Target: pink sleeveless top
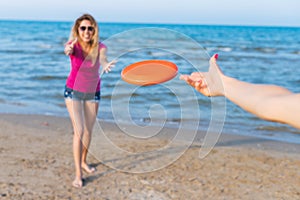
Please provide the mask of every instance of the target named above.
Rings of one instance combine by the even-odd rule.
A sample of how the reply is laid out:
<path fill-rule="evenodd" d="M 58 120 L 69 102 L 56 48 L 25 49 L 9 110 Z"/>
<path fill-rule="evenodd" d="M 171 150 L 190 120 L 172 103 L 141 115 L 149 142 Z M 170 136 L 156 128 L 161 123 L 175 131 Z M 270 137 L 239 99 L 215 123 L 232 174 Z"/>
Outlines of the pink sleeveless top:
<path fill-rule="evenodd" d="M 82 49 L 79 43 L 75 43 L 73 51 L 73 54 L 70 55 L 71 66 L 71 70 L 66 82 L 67 87 L 80 92 L 89 93 L 94 93 L 100 91 L 100 86 L 101 82 L 99 74 L 100 63 L 99 58 L 100 54 L 99 56 L 98 54 L 97 61 L 93 64 L 91 60 L 85 60 L 85 58 L 83 54 Z M 106 47 L 103 43 L 99 43 L 99 50 Z"/>

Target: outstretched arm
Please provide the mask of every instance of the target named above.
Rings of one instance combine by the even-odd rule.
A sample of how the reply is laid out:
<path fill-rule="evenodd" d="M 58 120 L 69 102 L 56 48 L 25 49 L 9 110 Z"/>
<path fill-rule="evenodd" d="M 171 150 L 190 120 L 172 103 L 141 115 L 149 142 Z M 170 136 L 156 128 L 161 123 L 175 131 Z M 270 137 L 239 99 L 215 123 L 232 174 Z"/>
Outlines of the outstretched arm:
<path fill-rule="evenodd" d="M 210 60 L 210 65 L 209 72 L 196 72 L 189 75 L 182 75 L 180 79 L 184 80 L 205 96 L 224 96 L 245 110 L 265 120 L 285 123 L 300 129 L 300 93 L 296 94 L 282 87 L 274 85 L 258 84 L 254 84 L 238 80 L 224 75 L 216 62 L 218 55 L 214 55 Z"/>

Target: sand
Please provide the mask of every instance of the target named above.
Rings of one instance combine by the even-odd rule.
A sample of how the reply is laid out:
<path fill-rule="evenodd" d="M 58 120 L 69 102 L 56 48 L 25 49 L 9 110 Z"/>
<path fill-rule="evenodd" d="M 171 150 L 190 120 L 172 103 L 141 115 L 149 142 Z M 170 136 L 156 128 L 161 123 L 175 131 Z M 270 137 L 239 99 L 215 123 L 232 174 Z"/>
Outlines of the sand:
<path fill-rule="evenodd" d="M 165 147 L 170 141 L 162 136 L 149 141 L 143 140 L 136 141 L 127 136 L 122 136 L 120 129 L 111 123 L 101 122 L 101 126 L 117 146 L 128 151 L 138 153 L 134 155 L 118 155 L 103 146 L 97 146 L 100 151 L 89 155 L 88 161 L 97 168 L 97 172 L 93 174 L 84 174 L 85 184 L 83 188 L 79 189 L 72 187 L 71 183 L 74 177 L 74 169 L 72 153 L 72 131 L 71 124 L 68 118 L 50 116 L 28 115 L 0 114 L 0 199 L 86 199 L 132 199 L 136 200 L 145 199 L 165 200 L 170 199 L 189 199 L 193 200 L 206 199 L 300 199 L 300 145 L 267 140 L 259 138 L 222 134 L 217 144 L 205 158 L 199 158 L 199 151 L 201 143 L 196 141 L 192 143 L 182 155 L 175 159 L 169 156 L 179 154 L 180 147 L 184 147 L 185 142 L 178 142 L 161 154 L 155 154 L 148 155 L 143 153 Z M 168 161 L 173 161 L 166 165 L 162 161 Z M 95 142 L 100 138 L 95 137 Z"/>

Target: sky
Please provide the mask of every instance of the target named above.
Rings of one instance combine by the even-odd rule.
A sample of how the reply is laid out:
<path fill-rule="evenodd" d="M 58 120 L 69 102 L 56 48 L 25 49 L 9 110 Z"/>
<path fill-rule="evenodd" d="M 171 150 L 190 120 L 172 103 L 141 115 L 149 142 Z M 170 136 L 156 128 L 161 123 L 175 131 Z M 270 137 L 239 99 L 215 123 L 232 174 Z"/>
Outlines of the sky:
<path fill-rule="evenodd" d="M 267 26 L 293 26 L 300 27 L 300 0 L 179 0 L 110 0 L 106 1 L 102 0 L 53 0 L 49 1 L 33 0 L 2 0 L 0 3 L 0 19 L 27 20 L 73 21 L 79 16 L 84 13 L 90 13 L 96 18 L 98 22 L 117 22 L 150 23 L 194 24 L 225 25 L 244 25 Z"/>

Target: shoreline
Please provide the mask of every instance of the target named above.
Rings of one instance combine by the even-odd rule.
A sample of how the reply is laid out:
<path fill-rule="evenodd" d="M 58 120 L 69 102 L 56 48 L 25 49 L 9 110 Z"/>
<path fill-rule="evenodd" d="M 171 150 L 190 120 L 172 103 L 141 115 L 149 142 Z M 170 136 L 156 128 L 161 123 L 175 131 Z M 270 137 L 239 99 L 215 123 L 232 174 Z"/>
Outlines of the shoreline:
<path fill-rule="evenodd" d="M 105 147 L 99 150 L 104 156 L 102 160 L 94 154 L 88 156 L 88 161 L 97 168 L 96 174 L 84 174 L 85 186 L 81 189 L 72 188 L 71 184 L 74 174 L 72 151 L 72 128 L 69 118 L 39 115 L 28 115 L 0 114 L 1 138 L 0 143 L 1 162 L 0 179 L 0 199 L 114 199 L 224 199 L 295 199 L 300 198 L 300 154 L 300 145 L 267 140 L 258 138 L 234 135 L 222 134 L 215 146 L 205 158 L 199 158 L 199 150 L 201 146 L 197 139 L 202 137 L 202 133 L 198 133 L 194 142 L 176 159 L 161 168 L 143 173 L 134 173 L 135 169 L 147 169 L 152 166 L 160 166 L 162 161 L 174 159 L 168 157 L 178 150 L 174 148 L 167 152 L 148 156 L 142 153 L 166 146 L 168 139 L 154 138 L 150 141 L 135 142 L 126 136 L 120 136 L 120 129 L 113 123 L 100 122 L 102 127 L 119 147 L 138 154 L 121 157 Z M 165 129 L 166 136 L 174 130 Z M 178 147 L 182 147 L 182 143 L 177 143 Z M 97 141 L 97 135 L 92 140 Z"/>
<path fill-rule="evenodd" d="M 256 148 L 264 150 L 268 150 L 283 151 L 289 153 L 296 153 L 300 152 L 300 144 L 287 141 L 284 141 L 266 137 L 254 135 L 249 135 L 234 133 L 222 132 L 219 134 L 215 147 L 224 146 L 230 146 L 228 147 L 238 146 Z M 31 113 L 33 114 L 17 113 L 0 113 L 0 120 L 5 119 L 11 122 L 16 122 L 22 119 L 27 119 L 31 118 L 35 121 L 44 120 L 45 122 L 39 125 L 47 127 L 49 126 L 48 120 L 57 123 L 58 121 L 58 126 L 62 126 L 61 121 L 63 121 L 63 124 L 68 124 L 68 132 L 72 132 L 72 128 L 70 120 L 68 116 L 60 116 L 52 114 L 39 114 Z M 105 120 L 97 118 L 97 123 L 96 121 L 95 126 L 101 126 L 108 127 L 108 132 L 112 131 L 114 132 L 118 131 L 122 134 L 129 135 L 130 137 L 130 133 L 126 132 L 127 129 L 136 132 L 135 128 L 130 128 L 133 126 L 126 123 L 115 124 L 112 120 Z M 194 139 L 187 139 L 187 140 L 183 137 L 179 138 L 180 142 L 186 141 L 200 146 L 203 141 L 205 136 L 208 134 L 201 130 L 196 131 L 196 135 L 194 130 L 183 129 L 188 135 L 192 135 Z M 178 129 L 178 127 L 170 127 L 173 125 L 169 124 L 159 131 L 163 134 L 153 135 L 163 139 L 173 139 L 174 135 Z M 159 127 L 151 126 L 149 128 L 143 131 L 154 132 L 160 129 Z M 31 122 L 22 121 L 21 124 L 29 126 L 32 126 Z M 137 135 L 137 138 L 140 137 L 143 139 L 143 135 Z M 107 130 L 103 129 L 103 133 Z M 214 133 L 209 133 L 212 134 L 218 135 Z M 151 135 L 153 133 L 147 133 Z"/>
<path fill-rule="evenodd" d="M 233 130 L 228 127 L 232 125 L 230 125 L 225 123 L 222 129 L 222 134 L 228 135 L 232 135 L 244 137 L 251 137 L 264 140 L 268 140 L 281 142 L 286 143 L 296 144 L 300 145 L 300 137 L 297 136 L 300 134 L 299 130 L 284 124 L 277 130 L 283 129 L 287 126 L 290 130 L 288 132 L 283 132 L 278 134 L 274 128 L 275 133 L 272 133 L 272 130 L 270 129 L 271 132 L 267 133 L 261 133 L 260 132 L 262 130 L 257 130 L 255 129 L 251 130 L 251 134 L 247 133 L 249 130 L 239 131 L 243 127 L 236 124 Z M 56 110 L 56 112 L 42 111 L 41 113 L 31 112 L 35 108 L 20 105 L 8 104 L 0 104 L 0 108 L 4 110 L 10 110 L 7 112 L 0 112 L 0 116 L 3 115 L 18 115 L 47 116 L 63 118 L 69 118 L 67 111 L 64 112 Z M 178 128 L 178 124 L 174 122 L 168 122 L 165 126 L 170 129 L 174 128 Z M 114 119 L 104 119 L 98 117 L 97 120 L 101 120 L 105 123 L 109 123 L 114 124 Z M 145 122 L 137 125 L 144 126 L 149 125 Z M 289 136 L 286 139 L 284 136 L 285 133 Z M 205 130 L 201 129 L 197 132 L 202 132 Z M 261 134 L 254 134 L 255 132 L 258 132 Z M 128 127 L 131 124 L 127 123 Z"/>

